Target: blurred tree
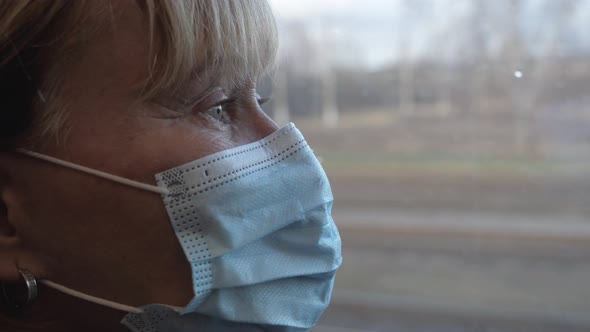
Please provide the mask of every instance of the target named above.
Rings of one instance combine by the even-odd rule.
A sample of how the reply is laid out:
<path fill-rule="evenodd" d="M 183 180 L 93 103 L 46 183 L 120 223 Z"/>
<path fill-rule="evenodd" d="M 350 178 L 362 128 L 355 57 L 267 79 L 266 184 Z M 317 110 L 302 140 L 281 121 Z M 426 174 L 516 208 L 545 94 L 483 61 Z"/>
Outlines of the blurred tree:
<path fill-rule="evenodd" d="M 320 20 L 320 40 L 318 44 L 319 48 L 321 65 L 319 71 L 321 83 L 321 98 L 322 102 L 321 106 L 322 114 L 322 122 L 325 128 L 337 128 L 339 119 L 339 111 L 336 99 L 337 95 L 337 88 L 334 71 L 334 60 L 331 53 L 331 50 L 335 49 L 334 40 L 334 31 L 325 20 Z"/>
<path fill-rule="evenodd" d="M 398 62 L 398 97 L 399 101 L 398 108 L 400 113 L 404 115 L 412 115 L 415 110 L 415 95 L 414 68 L 415 60 L 411 52 L 412 44 L 414 41 L 411 31 L 415 31 L 407 25 L 412 21 L 412 17 L 420 16 L 430 8 L 428 1 L 420 0 L 401 0 L 401 13 L 399 14 L 403 19 L 397 19 L 396 33 L 398 44 L 397 48 Z"/>

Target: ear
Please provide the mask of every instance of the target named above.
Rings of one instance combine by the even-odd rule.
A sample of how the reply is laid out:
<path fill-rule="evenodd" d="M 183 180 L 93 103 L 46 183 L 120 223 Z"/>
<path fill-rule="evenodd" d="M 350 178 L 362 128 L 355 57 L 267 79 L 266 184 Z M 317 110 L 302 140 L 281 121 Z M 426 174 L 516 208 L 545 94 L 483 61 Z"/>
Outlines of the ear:
<path fill-rule="evenodd" d="M 22 206 L 18 203 L 22 201 L 13 189 L 7 169 L 1 164 L 5 161 L 0 156 L 0 282 L 18 282 L 21 277 L 18 269 L 25 269 L 31 272 L 37 279 L 46 278 L 47 274 L 40 255 L 31 250 L 25 246 L 23 241 L 24 230 L 20 230 L 15 222 L 17 218 L 15 211 L 22 211 Z"/>
<path fill-rule="evenodd" d="M 5 237 L 8 238 L 12 235 L 14 235 L 15 231 L 11 224 L 8 222 L 8 218 L 7 213 L 8 213 L 6 205 L 4 201 L 0 201 L 0 238 L 4 239 Z M 1 182 L 0 185 L 1 187 Z"/>

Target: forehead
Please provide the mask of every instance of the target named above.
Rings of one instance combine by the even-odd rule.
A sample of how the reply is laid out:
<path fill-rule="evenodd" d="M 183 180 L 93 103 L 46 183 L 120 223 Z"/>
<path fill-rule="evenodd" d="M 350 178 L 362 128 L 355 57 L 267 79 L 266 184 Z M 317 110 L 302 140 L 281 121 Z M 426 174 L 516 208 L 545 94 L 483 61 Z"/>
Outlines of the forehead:
<path fill-rule="evenodd" d="M 106 6 L 106 10 L 102 11 L 93 18 L 93 22 L 87 24 L 96 24 L 94 30 L 85 43 L 81 43 L 70 62 L 65 65 L 65 78 L 64 82 L 67 90 L 76 90 L 76 95 L 95 94 L 133 94 L 133 87 L 146 78 L 147 73 L 148 49 L 149 41 L 146 33 L 147 27 L 145 16 L 137 5 L 135 1 L 121 0 L 100 4 Z"/>
<path fill-rule="evenodd" d="M 100 90 L 105 93 L 116 88 L 124 88 L 130 93 L 141 94 L 142 99 L 150 99 L 163 92 L 174 92 L 196 78 L 200 86 L 209 87 L 214 83 L 229 87 L 256 79 L 273 67 L 277 44 L 274 17 L 265 0 L 227 0 L 205 1 L 184 0 L 166 1 L 145 0 L 138 3 L 130 0 L 99 3 L 109 10 L 102 10 L 96 19 L 100 28 L 84 45 L 83 50 L 68 72 L 78 87 L 81 82 L 102 86 Z M 215 78 L 215 82 L 209 82 L 208 78 Z"/>

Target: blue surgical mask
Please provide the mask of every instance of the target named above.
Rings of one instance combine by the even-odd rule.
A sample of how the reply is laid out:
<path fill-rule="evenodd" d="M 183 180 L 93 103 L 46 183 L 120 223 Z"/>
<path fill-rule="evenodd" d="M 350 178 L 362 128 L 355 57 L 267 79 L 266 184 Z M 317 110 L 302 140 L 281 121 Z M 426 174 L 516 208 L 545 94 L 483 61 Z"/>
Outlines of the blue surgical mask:
<path fill-rule="evenodd" d="M 170 331 L 304 331 L 313 327 L 329 304 L 336 271 L 341 263 L 341 240 L 331 215 L 333 198 L 328 180 L 321 166 L 301 134 L 291 123 L 262 140 L 246 145 L 216 153 L 156 175 L 157 187 L 138 183 L 27 151 L 29 155 L 147 190 L 161 193 L 173 229 L 191 267 L 194 297 L 185 308 L 177 308 L 161 304 L 150 304 L 131 311 L 121 322 L 134 332 Z M 50 286 L 64 287 L 48 282 Z"/>

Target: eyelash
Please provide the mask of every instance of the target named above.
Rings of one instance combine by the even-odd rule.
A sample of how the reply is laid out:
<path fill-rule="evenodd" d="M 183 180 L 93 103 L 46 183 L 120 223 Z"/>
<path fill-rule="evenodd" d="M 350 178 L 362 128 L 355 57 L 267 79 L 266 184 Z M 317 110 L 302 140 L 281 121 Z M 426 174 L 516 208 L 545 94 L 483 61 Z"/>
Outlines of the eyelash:
<path fill-rule="evenodd" d="M 261 106 L 267 103 L 271 100 L 271 97 L 266 97 L 262 98 L 257 98 L 257 102 L 259 106 Z"/>
<path fill-rule="evenodd" d="M 228 105 L 236 101 L 238 99 L 235 97 L 231 98 L 227 98 L 222 100 L 208 108 L 206 112 L 211 116 L 218 120 L 222 120 L 223 114 L 224 110 L 225 112 L 224 106 Z M 261 106 L 268 102 L 271 98 L 257 98 L 257 103 L 260 107 Z M 214 110 L 215 114 L 213 114 L 209 113 L 213 110 Z"/>

